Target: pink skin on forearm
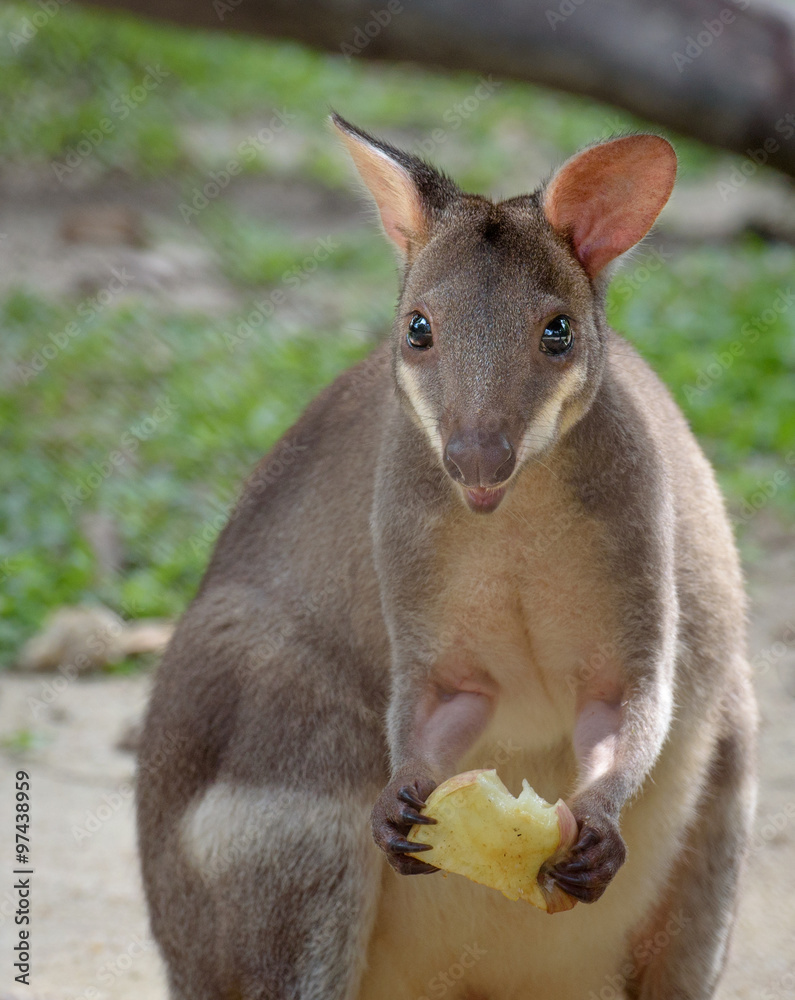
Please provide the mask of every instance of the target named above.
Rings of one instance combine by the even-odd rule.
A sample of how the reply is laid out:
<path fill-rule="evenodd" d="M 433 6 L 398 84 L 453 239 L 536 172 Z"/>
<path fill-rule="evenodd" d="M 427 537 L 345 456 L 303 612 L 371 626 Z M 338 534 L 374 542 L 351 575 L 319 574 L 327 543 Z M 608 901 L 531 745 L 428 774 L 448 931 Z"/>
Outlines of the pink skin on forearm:
<path fill-rule="evenodd" d="M 486 727 L 494 708 L 498 687 L 488 675 L 446 665 L 444 669 L 430 682 L 417 706 L 415 714 L 415 746 L 419 757 L 426 761 L 438 779 L 448 776 L 461 758 L 475 743 Z M 573 742 L 580 770 L 579 791 L 584 790 L 617 767 L 620 725 L 622 720 L 621 695 L 617 685 L 605 682 L 596 690 L 581 694 L 577 707 Z"/>
<path fill-rule="evenodd" d="M 450 684 L 432 683 L 417 707 L 416 718 L 417 750 L 439 776 L 443 777 L 454 768 L 462 756 L 472 747 L 487 725 L 493 708 L 493 690 L 487 690 L 488 685 L 468 680 L 459 679 L 454 686 Z"/>
<path fill-rule="evenodd" d="M 619 733 L 622 715 L 620 702 L 595 699 L 589 699 L 582 702 L 578 707 L 574 733 L 574 748 L 580 767 L 580 776 L 579 789 L 583 790 L 616 768 Z"/>

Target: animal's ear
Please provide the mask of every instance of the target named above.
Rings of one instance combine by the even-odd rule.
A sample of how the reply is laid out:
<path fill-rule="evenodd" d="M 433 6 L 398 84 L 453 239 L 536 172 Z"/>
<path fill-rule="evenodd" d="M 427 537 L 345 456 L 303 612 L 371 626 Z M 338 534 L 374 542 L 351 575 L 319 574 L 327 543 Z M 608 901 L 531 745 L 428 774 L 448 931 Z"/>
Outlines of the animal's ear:
<path fill-rule="evenodd" d="M 668 141 L 656 135 L 645 134 L 622 137 L 587 149 L 567 161 L 550 180 L 543 197 L 543 207 L 546 217 L 554 229 L 564 233 L 571 239 L 575 253 L 589 276 L 593 278 L 611 261 L 635 245 L 649 230 L 670 196 L 674 183 L 677 164 L 675 152 Z"/>
<path fill-rule="evenodd" d="M 397 149 L 355 127 L 334 113 L 331 117 L 331 122 L 347 148 L 362 179 L 376 202 L 385 232 L 405 256 L 409 257 L 428 242 L 435 219 L 459 193 L 457 187 L 447 178 L 418 158 Z"/>

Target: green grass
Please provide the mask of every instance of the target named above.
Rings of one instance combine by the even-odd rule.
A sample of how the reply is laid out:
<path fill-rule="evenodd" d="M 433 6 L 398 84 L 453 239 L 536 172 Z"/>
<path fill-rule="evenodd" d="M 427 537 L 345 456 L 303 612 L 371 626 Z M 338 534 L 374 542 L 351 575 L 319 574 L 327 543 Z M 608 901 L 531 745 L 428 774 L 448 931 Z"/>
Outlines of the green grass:
<path fill-rule="evenodd" d="M 39 623 L 43 609 L 97 597 L 128 617 L 178 614 L 195 584 L 242 481 L 256 461 L 320 388 L 367 350 L 359 336 L 340 337 L 337 331 L 279 339 L 278 334 L 242 340 L 230 351 L 223 336 L 234 324 L 211 326 L 197 317 L 155 315 L 142 303 L 99 312 L 42 370 L 24 382 L 12 374 L 0 401 L 0 441 L 9 488 L 0 500 L 1 535 L 0 568 L 8 560 L 0 601 L 0 643 L 7 654 Z M 8 352 L 26 365 L 48 341 L 48 331 L 62 331 L 75 314 L 68 305 L 48 305 L 21 293 L 7 301 L 0 317 Z M 81 516 L 90 510 L 109 514 L 119 529 L 126 557 L 123 573 L 108 585 L 100 581 L 81 528 Z"/>
<path fill-rule="evenodd" d="M 782 512 L 792 511 L 795 500 L 795 407 L 793 403 L 795 351 L 795 248 L 782 246 L 770 247 L 750 239 L 743 247 L 699 249 L 671 257 L 656 270 L 644 269 L 644 261 L 655 259 L 642 251 L 614 281 L 609 300 L 611 323 L 633 341 L 668 384 L 717 469 L 736 507 L 779 472 L 787 476 L 774 498 Z"/>
<path fill-rule="evenodd" d="M 52 741 L 36 729 L 28 728 L 22 728 L 0 737 L 0 747 L 10 754 L 16 756 L 22 756 L 45 746 Z"/>
<path fill-rule="evenodd" d="M 96 599 L 127 616 L 177 615 L 191 597 L 243 477 L 322 386 L 368 350 L 375 332 L 386 328 L 396 289 L 393 259 L 375 231 L 351 231 L 303 286 L 318 302 L 333 301 L 343 320 L 312 329 L 287 307 L 230 350 L 228 334 L 246 317 L 244 308 L 215 322 L 132 296 L 85 315 L 77 300 L 49 300 L 21 286 L 0 303 L 3 361 L 0 370 L 0 447 L 5 475 L 0 500 L 0 660 L 8 661 L 51 608 Z M 107 133 L 77 171 L 177 177 L 187 196 L 208 171 L 222 166 L 277 108 L 289 115 L 290 144 L 261 143 L 243 169 L 334 188 L 350 183 L 345 162 L 321 124 L 329 103 L 364 126 L 394 130 L 410 146 L 432 133 L 450 109 L 473 93 L 477 79 L 351 62 L 281 43 L 168 29 L 64 6 L 31 41 L 14 49 L 9 39 L 31 9 L 11 3 L 0 12 L 0 154 L 4 162 L 43 166 L 59 162 L 157 65 L 170 74 Z M 641 348 L 670 386 L 714 462 L 740 520 L 747 500 L 775 482 L 771 506 L 782 513 L 795 506 L 794 305 L 776 311 L 795 273 L 795 249 L 750 241 L 740 247 L 692 249 L 656 263 L 643 248 L 617 279 L 610 296 L 610 320 Z M 514 192 L 534 183 L 512 151 L 516 143 L 543 148 L 559 159 L 597 136 L 639 124 L 603 106 L 506 83 L 441 142 L 434 157 L 468 187 Z M 252 302 L 282 286 L 283 274 L 313 252 L 315 242 L 272 224 L 260 225 L 218 199 L 194 223 L 218 255 L 225 274 Z M 124 571 L 112 580 L 100 580 L 81 522 L 92 511 L 111 515 L 122 537 Z M 692 143 L 677 141 L 685 177 L 719 166 L 724 158 Z"/>

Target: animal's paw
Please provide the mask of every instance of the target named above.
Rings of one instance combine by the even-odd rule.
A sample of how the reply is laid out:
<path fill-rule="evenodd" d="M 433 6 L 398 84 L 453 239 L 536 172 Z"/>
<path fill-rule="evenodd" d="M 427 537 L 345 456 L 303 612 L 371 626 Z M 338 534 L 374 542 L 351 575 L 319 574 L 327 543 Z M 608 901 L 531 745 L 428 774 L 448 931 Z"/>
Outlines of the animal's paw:
<path fill-rule="evenodd" d="M 372 813 L 372 830 L 376 844 L 384 851 L 391 866 L 401 874 L 419 874 L 438 871 L 434 866 L 408 856 L 408 852 L 418 853 L 430 849 L 424 845 L 410 842 L 406 837 L 414 824 L 431 824 L 437 822 L 421 813 L 426 799 L 437 784 L 429 779 L 418 779 L 411 781 L 401 778 L 390 783 L 379 796 Z"/>
<path fill-rule="evenodd" d="M 562 860 L 558 861 L 546 874 L 569 895 L 584 903 L 591 903 L 600 898 L 626 859 L 626 846 L 620 834 L 617 822 L 610 817 L 593 812 L 579 816 L 577 808 L 573 803 L 572 810 L 580 826 L 577 840 Z"/>

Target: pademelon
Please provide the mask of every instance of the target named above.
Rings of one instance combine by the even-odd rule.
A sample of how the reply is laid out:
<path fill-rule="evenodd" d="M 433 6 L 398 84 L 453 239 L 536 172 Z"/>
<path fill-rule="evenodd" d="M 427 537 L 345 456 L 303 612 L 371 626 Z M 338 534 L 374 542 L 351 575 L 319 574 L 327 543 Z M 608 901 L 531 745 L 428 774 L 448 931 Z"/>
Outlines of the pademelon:
<path fill-rule="evenodd" d="M 539 873 L 543 864 L 557 854 L 562 854 L 577 838 L 577 822 L 561 799 L 553 805 L 545 801 L 524 780 L 522 792 L 515 798 L 492 769 L 459 773 L 439 785 L 429 796 L 422 813 L 436 820 L 436 825 L 413 825 L 408 840 L 432 846 L 433 851 L 420 853 L 415 856 L 445 871 L 462 875 L 476 882 L 499 890 L 511 900 L 524 899 L 548 913 L 571 909 L 577 902 L 548 877 L 539 881 Z"/>

